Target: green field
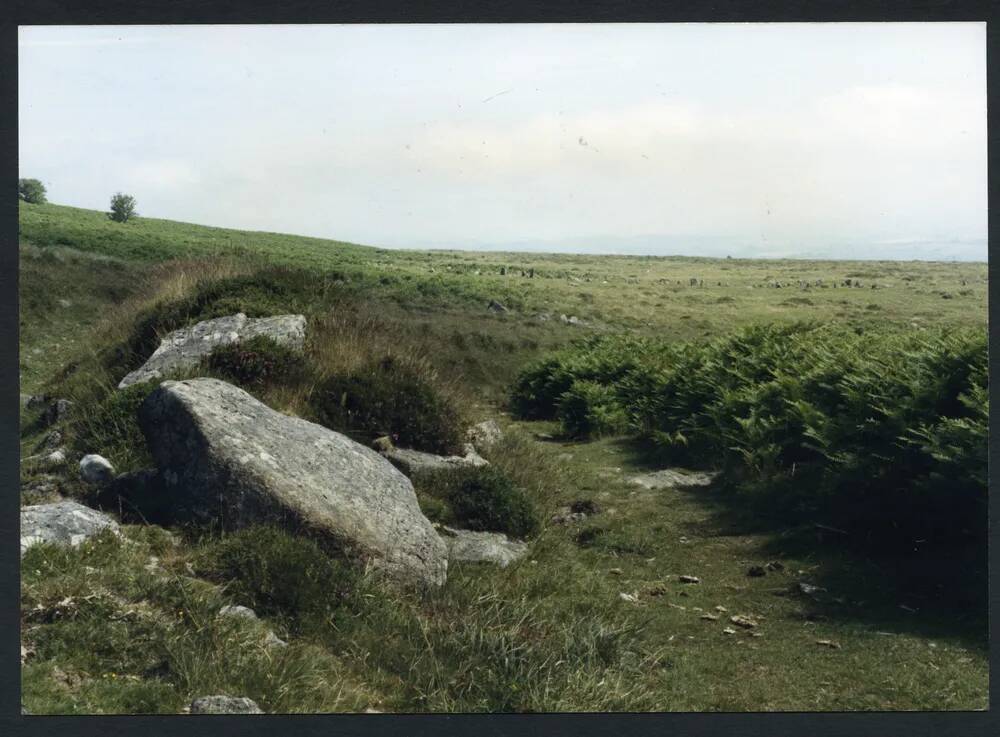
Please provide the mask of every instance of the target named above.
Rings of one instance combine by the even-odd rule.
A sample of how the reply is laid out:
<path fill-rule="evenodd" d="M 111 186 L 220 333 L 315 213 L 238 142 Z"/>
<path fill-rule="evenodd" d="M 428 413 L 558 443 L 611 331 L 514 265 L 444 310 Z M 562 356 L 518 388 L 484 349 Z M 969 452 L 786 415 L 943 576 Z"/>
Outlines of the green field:
<path fill-rule="evenodd" d="M 33 713 L 177 713 L 195 696 L 213 692 L 250 696 L 267 711 L 698 711 L 983 709 L 987 707 L 986 568 L 983 541 L 877 547 L 826 517 L 787 514 L 767 498 L 733 493 L 733 482 L 698 489 L 648 491 L 627 480 L 664 462 L 631 430 L 572 440 L 557 421 L 520 419 L 510 412 L 511 387 L 528 367 L 585 337 L 626 335 L 698 346 L 754 325 L 816 323 L 843 328 L 863 342 L 986 332 L 987 266 L 982 263 L 784 261 L 391 250 L 289 235 L 236 231 L 144 218 L 121 225 L 87 209 L 20 203 L 20 391 L 70 397 L 77 405 L 65 432 L 74 454 L 87 449 L 107 455 L 123 471 L 146 463 L 143 440 L 112 388 L 156 334 L 203 316 L 236 312 L 303 312 L 313 336 L 306 352 L 308 378 L 265 388 L 260 398 L 277 409 L 314 419 L 321 410 L 314 385 L 364 372 L 388 355 L 398 358 L 469 422 L 494 416 L 508 438 L 487 457 L 529 497 L 541 524 L 526 559 L 506 569 L 456 564 L 442 590 L 424 595 L 402 593 L 342 571 L 339 562 L 286 535 L 260 531 L 228 539 L 203 530 L 130 524 L 127 544 L 100 538 L 73 551 L 35 548 L 22 561 L 23 704 Z M 277 655 L 263 646 L 259 626 L 214 619 L 221 603 L 250 603 L 290 646 Z M 557 507 L 592 501 L 601 511 L 572 526 L 548 522 Z M 425 513 L 434 520 L 453 513 L 436 488 L 416 486 Z M 43 432 L 31 410 L 22 412 L 22 455 L 30 455 Z M 300 560 L 283 585 L 249 575 L 246 560 L 265 561 L 252 570 L 279 571 Z M 59 494 L 84 497 L 85 492 L 68 471 L 58 484 Z M 333 605 L 321 583 L 343 575 L 346 585 Z M 40 470 L 23 463 L 22 488 L 30 488 Z M 754 619 L 752 629 L 730 624 L 734 614 Z M 51 500 L 34 492 L 22 492 L 23 504 Z M 489 310 L 494 299 L 508 311 Z"/>

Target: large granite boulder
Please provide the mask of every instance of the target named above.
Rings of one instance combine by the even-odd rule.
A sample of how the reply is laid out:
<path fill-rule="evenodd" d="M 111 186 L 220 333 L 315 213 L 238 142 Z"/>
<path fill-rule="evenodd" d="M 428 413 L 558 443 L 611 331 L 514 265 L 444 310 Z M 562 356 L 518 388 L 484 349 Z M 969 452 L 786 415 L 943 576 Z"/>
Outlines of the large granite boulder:
<path fill-rule="evenodd" d="M 303 315 L 282 315 L 263 318 L 248 318 L 243 312 L 238 314 L 204 321 L 192 326 L 175 330 L 163 338 L 160 345 L 143 366 L 125 376 L 119 384 L 118 388 L 159 378 L 173 371 L 195 367 L 217 347 L 240 342 L 259 336 L 266 336 L 281 344 L 300 349 L 305 339 L 306 320 Z"/>
<path fill-rule="evenodd" d="M 108 528 L 118 532 L 118 524 L 109 516 L 73 501 L 62 501 L 55 503 L 22 507 L 20 511 L 20 547 L 22 556 L 30 546 L 40 543 L 50 543 L 75 546 Z"/>
<path fill-rule="evenodd" d="M 145 399 L 138 417 L 149 448 L 161 471 L 163 486 L 173 505 L 196 517 L 211 519 L 230 529 L 260 522 L 272 522 L 312 535 L 351 556 L 399 579 L 436 586 L 446 581 L 447 549 L 420 510 L 411 482 L 379 454 L 325 427 L 274 411 L 239 388 L 217 379 L 200 378 L 183 381 L 165 381 Z"/>

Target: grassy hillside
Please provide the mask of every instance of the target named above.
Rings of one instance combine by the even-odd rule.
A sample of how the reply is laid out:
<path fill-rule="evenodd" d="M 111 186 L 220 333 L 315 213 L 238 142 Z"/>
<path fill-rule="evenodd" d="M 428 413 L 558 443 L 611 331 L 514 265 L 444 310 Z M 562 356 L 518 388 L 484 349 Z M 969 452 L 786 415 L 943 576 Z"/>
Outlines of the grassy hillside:
<path fill-rule="evenodd" d="M 412 441 L 443 449 L 468 422 L 496 416 L 508 436 L 487 457 L 527 504 L 521 511 L 536 521 L 528 558 L 507 568 L 455 564 L 443 589 L 422 596 L 383 587 L 301 539 L 265 527 L 225 536 L 212 529 L 126 517 L 126 542 L 103 536 L 72 551 L 34 547 L 22 561 L 23 699 L 32 713 L 177 713 L 195 696 L 216 692 L 252 697 L 267 711 L 457 711 L 981 709 L 987 700 L 985 560 L 976 545 L 875 549 L 816 515 L 793 518 L 718 486 L 652 491 L 630 484 L 630 477 L 664 462 L 625 425 L 594 440 L 569 439 L 554 420 L 514 419 L 508 408 L 511 386 L 524 369 L 587 336 L 643 336 L 662 343 L 724 341 L 743 326 L 811 320 L 834 324 L 858 341 L 887 333 L 907 341 L 958 328 L 978 334 L 986 325 L 986 264 L 805 262 L 396 251 L 302 237 L 235 231 L 143 218 L 122 226 L 91 210 L 21 204 L 21 392 L 43 391 L 75 400 L 74 414 L 60 427 L 74 459 L 87 450 L 104 454 L 121 470 L 143 468 L 149 461 L 133 412 L 148 386 L 116 393 L 117 380 L 148 357 L 164 331 L 240 309 L 250 315 L 303 312 L 310 323 L 303 357 L 265 376 L 223 357 L 201 370 L 235 381 L 278 410 L 329 424 L 365 442 L 385 424 L 427 430 Z M 95 502 L 69 467 L 54 473 L 22 463 L 22 503 L 36 503 L 63 495 Z M 421 396 L 398 416 L 343 415 L 328 400 L 349 391 L 366 408 L 373 396 Z M 449 478 L 415 484 L 422 507 L 430 519 L 462 523 Z M 34 409 L 22 411 L 22 456 L 31 455 L 45 432 Z M 214 615 L 223 603 L 254 606 L 263 623 L 222 620 Z M 549 521 L 558 508 L 575 503 L 593 514 L 568 526 Z M 291 644 L 279 652 L 263 643 L 268 628 Z M 757 623 L 748 628 L 729 622 L 737 614 Z M 510 311 L 491 312 L 489 300 L 500 300 Z"/>

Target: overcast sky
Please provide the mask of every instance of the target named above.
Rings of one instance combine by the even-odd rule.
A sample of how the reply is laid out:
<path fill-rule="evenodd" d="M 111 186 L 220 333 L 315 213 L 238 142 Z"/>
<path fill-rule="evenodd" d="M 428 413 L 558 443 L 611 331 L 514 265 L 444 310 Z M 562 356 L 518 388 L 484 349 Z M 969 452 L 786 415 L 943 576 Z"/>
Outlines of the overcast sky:
<path fill-rule="evenodd" d="M 103 210 L 117 189 L 136 196 L 140 214 L 227 227 L 297 233 L 392 247 L 535 248 L 613 252 L 860 257 L 986 259 L 987 196 L 985 23 L 959 24 L 694 24 L 101 27 L 21 27 L 19 37 L 20 173 L 43 180 L 53 202 Z"/>

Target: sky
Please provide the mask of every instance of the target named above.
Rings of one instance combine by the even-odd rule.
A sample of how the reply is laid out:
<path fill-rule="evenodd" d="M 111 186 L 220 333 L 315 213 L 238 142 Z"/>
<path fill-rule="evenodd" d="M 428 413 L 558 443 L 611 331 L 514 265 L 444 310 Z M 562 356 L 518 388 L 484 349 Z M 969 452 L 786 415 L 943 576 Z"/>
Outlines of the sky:
<path fill-rule="evenodd" d="M 986 51 L 984 23 L 676 24 L 143 26 L 20 27 L 19 32 L 19 175 L 43 180 L 51 202 L 103 210 L 114 192 L 135 195 L 140 215 L 234 228 L 303 234 L 381 246 L 702 255 L 987 260 Z"/>

